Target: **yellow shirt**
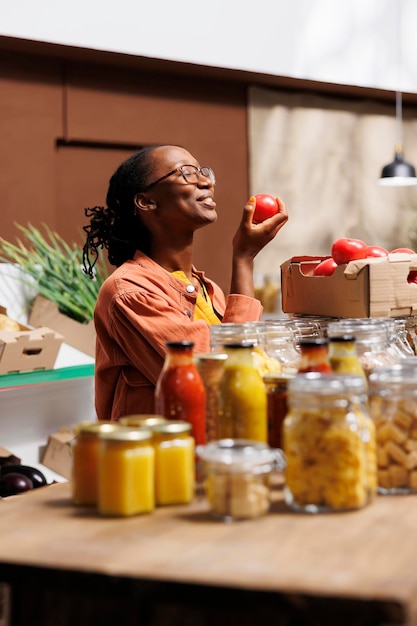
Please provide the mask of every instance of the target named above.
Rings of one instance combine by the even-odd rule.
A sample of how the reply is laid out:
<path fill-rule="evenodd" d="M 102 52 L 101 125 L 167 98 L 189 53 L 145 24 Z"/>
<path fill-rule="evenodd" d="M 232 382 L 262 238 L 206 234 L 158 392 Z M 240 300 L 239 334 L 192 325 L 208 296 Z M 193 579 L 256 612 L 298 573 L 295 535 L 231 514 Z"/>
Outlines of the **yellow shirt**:
<path fill-rule="evenodd" d="M 198 291 L 195 311 L 194 320 L 204 319 L 209 325 L 214 324 L 220 324 L 221 322 L 215 313 L 214 314 L 212 303 L 203 284 L 200 281 L 201 291 Z M 176 271 L 171 273 L 177 278 L 184 281 L 188 284 L 192 284 L 183 271 Z"/>

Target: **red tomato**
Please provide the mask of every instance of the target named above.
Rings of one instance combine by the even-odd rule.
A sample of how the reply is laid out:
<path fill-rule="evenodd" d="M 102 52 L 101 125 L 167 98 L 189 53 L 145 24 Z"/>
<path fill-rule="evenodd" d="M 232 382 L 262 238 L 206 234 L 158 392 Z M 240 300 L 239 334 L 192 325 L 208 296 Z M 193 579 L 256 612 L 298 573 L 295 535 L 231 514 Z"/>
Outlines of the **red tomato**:
<path fill-rule="evenodd" d="M 391 253 L 400 253 L 415 254 L 415 251 L 409 248 L 398 248 L 393 250 L 392 249 Z"/>
<path fill-rule="evenodd" d="M 410 285 L 412 283 L 417 284 L 417 270 L 411 270 L 408 275 L 407 277 L 407 281 Z"/>
<path fill-rule="evenodd" d="M 366 257 L 384 257 L 388 255 L 388 250 L 380 246 L 375 245 L 371 245 L 366 247 Z"/>
<path fill-rule="evenodd" d="M 276 198 L 271 195 L 267 194 L 257 194 L 253 197 L 255 197 L 256 201 L 255 209 L 252 220 L 255 224 L 262 222 L 266 219 L 271 217 L 279 212 L 279 207 Z"/>
<path fill-rule="evenodd" d="M 327 258 L 322 261 L 314 268 L 313 273 L 314 276 L 328 276 L 332 275 L 335 270 L 338 266 L 336 262 L 335 262 L 333 258 Z"/>
<path fill-rule="evenodd" d="M 332 256 L 337 265 L 347 263 L 354 260 L 366 258 L 366 252 L 367 246 L 365 242 L 359 239 L 345 238 L 340 238 L 333 243 L 331 251 Z"/>

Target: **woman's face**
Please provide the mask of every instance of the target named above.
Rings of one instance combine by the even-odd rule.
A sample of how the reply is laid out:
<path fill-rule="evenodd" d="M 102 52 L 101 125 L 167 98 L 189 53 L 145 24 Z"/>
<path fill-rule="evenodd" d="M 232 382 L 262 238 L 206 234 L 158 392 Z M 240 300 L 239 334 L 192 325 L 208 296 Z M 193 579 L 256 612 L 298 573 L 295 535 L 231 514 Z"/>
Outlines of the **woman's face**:
<path fill-rule="evenodd" d="M 162 146 L 154 149 L 150 156 L 153 165 L 150 172 L 149 179 L 151 186 L 148 190 L 136 196 L 136 204 L 139 209 L 144 209 L 143 203 L 147 203 L 147 217 L 142 213 L 141 217 L 151 226 L 150 220 L 157 219 L 159 223 L 174 229 L 183 227 L 194 230 L 217 220 L 216 205 L 214 198 L 214 183 L 209 176 L 201 174 L 198 181 L 194 178 L 194 183 L 186 180 L 180 170 L 172 171 L 184 165 L 191 165 L 199 168 L 200 164 L 187 150 L 176 146 Z M 164 179 L 155 184 L 160 178 Z M 171 171 L 173 173 L 165 178 Z"/>

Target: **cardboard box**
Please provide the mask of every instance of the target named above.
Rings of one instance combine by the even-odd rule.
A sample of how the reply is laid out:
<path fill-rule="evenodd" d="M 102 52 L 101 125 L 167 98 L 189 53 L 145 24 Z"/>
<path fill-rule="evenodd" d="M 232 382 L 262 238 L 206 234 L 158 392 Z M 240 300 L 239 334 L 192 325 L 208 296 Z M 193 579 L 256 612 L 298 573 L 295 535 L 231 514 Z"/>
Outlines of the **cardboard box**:
<path fill-rule="evenodd" d="M 6 465 L 10 465 L 21 464 L 21 459 L 14 454 L 6 448 L 0 446 L 0 466 Z"/>
<path fill-rule="evenodd" d="M 386 257 L 372 258 L 355 261 L 338 266 L 332 276 L 313 276 L 313 270 L 325 257 L 293 257 L 281 265 L 282 308 L 284 313 L 320 315 L 345 318 L 376 317 L 397 317 L 417 314 L 417 284 L 410 284 L 406 281 L 410 271 L 417 270 L 417 255 L 397 253 Z"/>
<path fill-rule="evenodd" d="M 64 429 L 63 430 L 50 435 L 43 455 L 41 459 L 42 464 L 65 478 L 70 479 L 71 477 L 72 465 L 72 455 L 71 446 L 75 435 L 73 431 Z"/>
<path fill-rule="evenodd" d="M 4 330 L 0 330 L 0 374 L 6 374 L 14 372 L 21 372 L 53 368 L 63 339 L 61 335 L 50 328 L 42 327 L 35 329 L 30 329 L 19 324 L 21 330 L 16 332 Z M 0 313 L 7 314 L 5 307 L 0 307 Z"/>
<path fill-rule="evenodd" d="M 35 327 L 40 326 L 46 326 L 53 329 L 62 334 L 66 343 L 87 354 L 93 357 L 95 356 L 95 341 L 96 337 L 94 323 L 93 321 L 86 324 L 81 323 L 61 313 L 57 304 L 47 299 L 42 296 L 38 295 L 35 299 L 33 303 L 29 318 L 29 324 Z"/>

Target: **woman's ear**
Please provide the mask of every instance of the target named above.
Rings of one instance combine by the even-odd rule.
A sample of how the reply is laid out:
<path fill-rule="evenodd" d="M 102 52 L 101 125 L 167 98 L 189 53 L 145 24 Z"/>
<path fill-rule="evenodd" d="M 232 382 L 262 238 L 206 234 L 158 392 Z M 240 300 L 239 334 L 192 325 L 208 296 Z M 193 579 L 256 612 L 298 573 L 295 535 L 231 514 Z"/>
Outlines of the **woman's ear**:
<path fill-rule="evenodd" d="M 135 195 L 134 200 L 135 205 L 139 210 L 143 211 L 147 211 L 152 210 L 156 208 L 156 204 L 155 201 L 149 198 L 144 194 L 140 193 Z"/>

